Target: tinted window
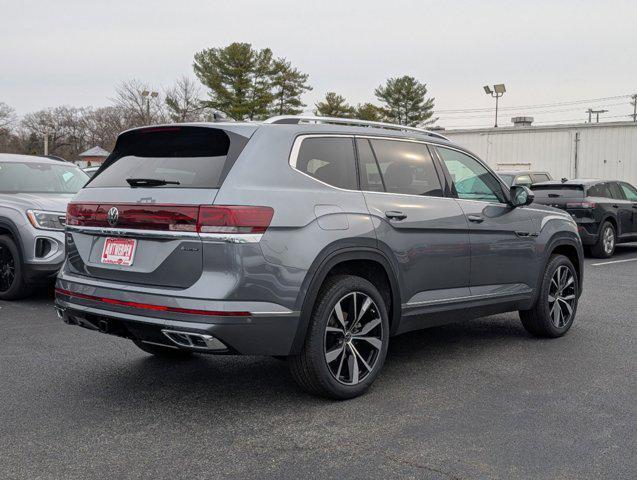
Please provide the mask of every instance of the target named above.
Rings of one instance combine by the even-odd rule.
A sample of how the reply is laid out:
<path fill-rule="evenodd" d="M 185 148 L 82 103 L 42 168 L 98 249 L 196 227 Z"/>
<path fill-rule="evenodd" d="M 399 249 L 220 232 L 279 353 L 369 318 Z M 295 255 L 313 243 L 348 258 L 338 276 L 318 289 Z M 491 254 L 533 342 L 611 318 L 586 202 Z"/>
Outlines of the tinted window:
<path fill-rule="evenodd" d="M 532 175 L 534 180 L 534 182 L 541 182 L 550 181 L 550 177 L 546 174 L 541 173 L 537 173 Z"/>
<path fill-rule="evenodd" d="M 297 169 L 323 182 L 336 187 L 346 189 L 357 189 L 356 172 L 353 139 L 345 137 L 322 137 L 317 138 L 307 138 L 302 141 L 296 163 Z"/>
<path fill-rule="evenodd" d="M 127 178 L 166 180 L 179 183 L 166 185 L 160 188 L 218 188 L 232 162 L 238 155 L 247 141 L 244 137 L 234 134 L 232 143 L 229 134 L 219 129 L 196 127 L 160 127 L 133 131 L 122 134 L 119 138 L 114 152 L 106 161 L 103 167 L 93 178 L 87 187 L 128 187 Z"/>
<path fill-rule="evenodd" d="M 367 139 L 359 139 L 357 142 L 357 146 L 359 162 L 361 189 L 367 191 L 378 191 L 383 192 L 385 190 L 379 168 L 369 142 Z"/>
<path fill-rule="evenodd" d="M 531 189 L 537 198 L 584 198 L 584 187 L 581 185 L 574 185 L 570 184 L 566 185 L 562 184 L 538 185 L 531 185 Z"/>
<path fill-rule="evenodd" d="M 603 183 L 604 184 L 599 184 L 591 186 L 587 189 L 587 196 L 594 197 L 611 198 L 611 194 L 608 188 L 607 184 Z"/>
<path fill-rule="evenodd" d="M 620 185 L 624 193 L 626 198 L 631 201 L 637 201 L 637 189 L 630 185 L 622 182 Z"/>
<path fill-rule="evenodd" d="M 458 198 L 473 200 L 478 200 L 504 203 L 505 199 L 502 190 L 502 186 L 492 173 L 487 170 L 482 164 L 473 158 L 458 151 L 445 148 L 438 148 L 440 155 L 451 175 L 457 192 Z"/>
<path fill-rule="evenodd" d="M 418 143 L 393 140 L 371 140 L 371 145 L 378 162 L 385 187 L 387 192 L 405 194 L 436 196 L 442 196 L 442 188 L 432 158 L 426 145 Z"/>
<path fill-rule="evenodd" d="M 624 200 L 624 193 L 620 187 L 619 189 L 619 184 L 615 182 L 611 182 L 607 184 L 611 194 L 613 198 L 615 198 L 619 200 Z"/>
<path fill-rule="evenodd" d="M 79 168 L 69 164 L 57 164 L 26 162 L 1 162 L 0 167 L 0 192 L 15 193 L 76 193 L 85 185 L 89 177 Z"/>

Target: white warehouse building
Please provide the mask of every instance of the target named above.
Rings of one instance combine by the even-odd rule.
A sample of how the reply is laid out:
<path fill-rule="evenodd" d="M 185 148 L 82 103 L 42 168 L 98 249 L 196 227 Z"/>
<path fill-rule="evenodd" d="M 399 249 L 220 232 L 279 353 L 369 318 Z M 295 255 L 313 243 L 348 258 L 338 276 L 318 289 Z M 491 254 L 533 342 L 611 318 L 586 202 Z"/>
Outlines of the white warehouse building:
<path fill-rule="evenodd" d="M 478 129 L 446 130 L 441 133 L 473 152 L 488 163 L 495 170 L 537 170 L 549 172 L 555 179 L 592 178 L 622 180 L 637 185 L 637 122 L 594 123 L 542 126 L 531 126 L 532 118 L 526 117 L 512 118 L 516 126 L 495 128 Z"/>

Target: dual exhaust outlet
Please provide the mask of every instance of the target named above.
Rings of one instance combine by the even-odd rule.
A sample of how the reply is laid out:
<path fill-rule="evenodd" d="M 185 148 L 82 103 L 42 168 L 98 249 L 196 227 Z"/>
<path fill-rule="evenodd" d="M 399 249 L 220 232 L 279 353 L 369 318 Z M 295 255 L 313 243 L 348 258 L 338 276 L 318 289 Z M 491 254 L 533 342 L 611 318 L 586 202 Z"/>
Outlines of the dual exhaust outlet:
<path fill-rule="evenodd" d="M 216 338 L 210 335 L 172 330 L 162 329 L 160 332 L 175 344 L 181 347 L 184 347 L 196 349 L 204 351 L 223 351 L 227 350 L 226 345 Z"/>

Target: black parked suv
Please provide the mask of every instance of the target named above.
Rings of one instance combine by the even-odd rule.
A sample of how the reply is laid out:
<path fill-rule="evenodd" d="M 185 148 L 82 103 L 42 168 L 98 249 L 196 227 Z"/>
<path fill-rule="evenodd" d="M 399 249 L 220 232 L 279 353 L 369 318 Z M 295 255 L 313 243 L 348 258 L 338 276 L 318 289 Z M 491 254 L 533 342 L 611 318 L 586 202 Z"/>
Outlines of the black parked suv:
<path fill-rule="evenodd" d="M 584 245 L 588 247 L 593 256 L 601 258 L 607 258 L 613 255 L 617 243 L 637 241 L 637 189 L 627 182 L 602 180 L 572 180 L 563 182 L 544 182 L 530 186 L 535 195 L 535 202 L 563 209 L 570 213 L 577 223 L 580 236 Z"/>

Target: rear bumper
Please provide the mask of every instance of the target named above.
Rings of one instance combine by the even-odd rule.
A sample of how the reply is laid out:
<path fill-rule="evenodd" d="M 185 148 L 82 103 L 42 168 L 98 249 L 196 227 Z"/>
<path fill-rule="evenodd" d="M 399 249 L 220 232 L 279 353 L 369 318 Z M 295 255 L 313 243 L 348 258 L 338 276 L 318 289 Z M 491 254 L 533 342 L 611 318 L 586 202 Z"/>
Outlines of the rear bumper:
<path fill-rule="evenodd" d="M 583 245 L 593 245 L 597 243 L 599 235 L 598 230 L 599 225 L 596 223 L 582 223 L 578 222 L 578 232 L 581 239 Z"/>
<path fill-rule="evenodd" d="M 88 293 L 90 289 L 58 280 L 58 286 L 71 294 L 56 291 L 55 305 L 59 316 L 67 323 L 137 341 L 163 345 L 206 353 L 222 353 L 283 356 L 290 354 L 299 321 L 298 312 L 287 311 L 281 307 L 272 311 L 259 310 L 255 303 L 222 302 L 226 310 L 241 311 L 250 311 L 250 315 L 238 316 L 224 316 L 222 311 L 214 315 L 203 315 L 184 313 L 148 311 L 138 308 L 117 304 L 110 304 L 93 297 L 96 294 L 106 299 L 113 299 L 120 303 L 135 298 L 136 302 L 140 300 L 140 296 L 124 291 L 105 292 L 101 290 Z M 215 340 L 215 348 L 207 348 L 203 346 L 178 344 L 162 330 L 212 336 Z M 162 306 L 175 298 L 155 296 L 152 304 Z M 179 307 L 190 307 L 187 302 L 180 298 Z M 201 301 L 191 301 L 201 309 Z M 72 292 L 78 292 L 82 297 L 75 296 Z M 150 301 L 146 298 L 141 298 L 145 302 Z"/>

